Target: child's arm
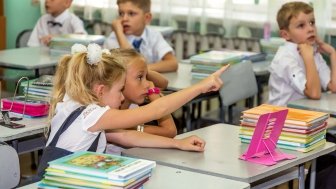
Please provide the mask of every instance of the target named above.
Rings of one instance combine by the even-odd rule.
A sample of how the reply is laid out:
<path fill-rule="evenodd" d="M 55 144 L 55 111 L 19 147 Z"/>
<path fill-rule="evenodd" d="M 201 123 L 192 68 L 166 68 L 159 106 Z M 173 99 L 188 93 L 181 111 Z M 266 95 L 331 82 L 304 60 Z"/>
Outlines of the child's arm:
<path fill-rule="evenodd" d="M 43 36 L 40 38 L 40 42 L 45 45 L 48 46 L 52 38 L 52 35 L 45 35 L 47 36 Z"/>
<path fill-rule="evenodd" d="M 137 131 L 131 130 L 120 130 L 117 131 L 106 133 L 106 137 L 108 142 L 120 145 L 127 147 L 141 147 L 164 148 L 174 148 L 182 150 L 191 151 L 204 151 L 205 141 L 200 138 L 196 136 L 192 136 L 181 139 L 175 139 L 159 136 Z"/>
<path fill-rule="evenodd" d="M 147 79 L 147 80 L 151 81 L 155 84 L 154 85 L 162 89 L 166 89 L 168 85 L 168 80 L 161 74 L 155 71 L 153 71 L 149 69 L 148 68 Z"/>
<path fill-rule="evenodd" d="M 113 20 L 112 24 L 112 28 L 115 33 L 117 39 L 119 44 L 120 48 L 123 48 L 128 49 L 133 48 L 131 44 L 128 41 L 125 34 L 124 35 L 123 27 L 121 23 L 121 19 L 120 18 L 116 18 L 118 19 Z"/>
<path fill-rule="evenodd" d="M 149 104 L 142 106 L 138 108 L 123 110 L 115 109 L 111 109 L 107 110 L 93 126 L 89 128 L 90 132 L 112 129 L 122 129 L 134 127 L 134 126 L 154 120 L 158 120 L 164 116 L 169 114 L 181 107 L 183 105 L 202 93 L 206 93 L 212 91 L 218 91 L 223 83 L 221 79 L 220 80 L 220 75 L 227 69 L 229 65 L 226 65 L 200 82 L 187 88 L 171 94 L 160 98 Z"/>
<path fill-rule="evenodd" d="M 317 43 L 319 48 L 319 52 L 326 54 L 328 54 L 330 59 L 331 71 L 331 76 L 330 81 L 327 86 L 330 91 L 335 92 L 336 92 L 336 52 L 334 48 L 330 45 L 326 43 L 319 39 L 318 38 Z"/>
<path fill-rule="evenodd" d="M 313 50 L 313 46 L 309 44 L 300 44 L 298 45 L 299 51 L 304 61 L 306 72 L 306 83 L 304 93 L 308 98 L 315 99 L 319 99 L 321 95 L 321 90 L 320 79 L 317 70 L 314 60 Z"/>
<path fill-rule="evenodd" d="M 159 72 L 172 72 L 177 71 L 178 65 L 178 63 L 176 57 L 174 56 L 172 52 L 168 52 L 168 53 L 164 55 L 162 59 L 158 62 L 151 64 L 148 65 L 148 69 Z"/>
<path fill-rule="evenodd" d="M 145 125 L 144 130 L 144 132 L 157 135 L 168 137 L 172 138 L 176 136 L 177 132 L 176 126 L 174 121 L 171 115 L 169 114 L 170 115 L 166 115 L 161 118 L 157 120 L 158 124 L 158 126 L 150 125 Z M 155 93 L 148 95 L 149 102 L 152 102 L 160 98 L 161 97 L 160 94 L 156 94 Z M 150 88 L 151 88 L 155 87 L 153 83 L 151 81 L 150 83 Z"/>

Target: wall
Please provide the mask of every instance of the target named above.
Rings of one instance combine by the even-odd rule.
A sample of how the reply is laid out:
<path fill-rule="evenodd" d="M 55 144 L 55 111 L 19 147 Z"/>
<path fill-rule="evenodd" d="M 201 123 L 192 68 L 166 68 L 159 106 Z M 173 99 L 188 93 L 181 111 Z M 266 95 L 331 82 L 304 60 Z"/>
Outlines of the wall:
<path fill-rule="evenodd" d="M 40 4 L 32 4 L 32 2 L 39 2 L 35 0 L 4 0 L 4 11 L 6 18 L 6 49 L 10 49 L 15 48 L 15 44 L 17 35 L 22 31 L 26 29 L 32 29 L 40 16 Z M 25 71 L 9 69 L 5 69 L 3 74 L 8 78 L 17 78 L 16 82 L 20 77 L 25 76 L 30 77 L 34 75 L 34 71 Z M 15 85 L 13 81 L 8 81 L 5 79 L 6 83 L 3 85 L 6 90 L 13 93 L 15 89 Z"/>
<path fill-rule="evenodd" d="M 37 2 L 33 0 L 4 0 L 4 7 L 6 19 L 7 20 L 6 27 L 6 32 L 7 36 L 6 37 L 7 49 L 14 48 L 15 48 L 15 43 L 17 35 L 23 30 L 28 29 L 32 29 L 40 16 L 40 8 L 39 4 L 32 4 L 32 1 Z"/>

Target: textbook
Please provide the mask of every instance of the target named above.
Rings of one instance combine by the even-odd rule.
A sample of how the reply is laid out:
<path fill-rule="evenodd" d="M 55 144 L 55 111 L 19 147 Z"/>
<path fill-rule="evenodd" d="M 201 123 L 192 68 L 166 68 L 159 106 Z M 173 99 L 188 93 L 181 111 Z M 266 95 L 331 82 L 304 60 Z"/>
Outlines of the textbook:
<path fill-rule="evenodd" d="M 126 186 L 144 177 L 146 177 L 150 176 L 152 170 L 145 170 L 141 171 L 134 175 L 134 177 L 129 179 L 120 179 L 116 180 L 104 178 L 93 176 L 86 175 L 78 173 L 67 171 L 51 168 L 50 167 L 46 169 L 46 174 L 44 175 L 51 177 L 64 177 L 87 181 L 91 182 L 102 183 L 108 185 L 119 186 L 124 187 L 122 186 Z"/>
<path fill-rule="evenodd" d="M 49 167 L 52 168 L 71 172 L 78 173 L 85 175 L 93 176 L 110 179 L 119 180 L 125 180 L 133 178 L 139 172 L 147 170 L 150 170 L 156 166 L 156 162 L 152 161 L 121 156 L 92 152 L 85 152 L 77 152 L 50 162 L 49 163 Z"/>
<path fill-rule="evenodd" d="M 288 114 L 286 119 L 285 124 L 294 124 L 298 126 L 311 127 L 315 124 L 313 123 L 319 122 L 320 126 L 320 122 L 324 122 L 325 121 L 329 118 L 329 114 L 321 112 L 306 110 L 297 109 L 284 107 L 271 105 L 267 104 L 263 104 L 261 105 L 245 111 L 243 111 L 243 117 L 256 119 L 261 115 L 267 113 L 273 112 L 285 109 L 289 109 Z"/>
<path fill-rule="evenodd" d="M 53 86 L 53 76 L 51 75 L 43 75 L 33 81 L 32 84 L 32 85 L 45 86 Z"/>
<path fill-rule="evenodd" d="M 106 38 L 102 35 L 94 35 L 76 34 L 61 34 L 63 35 L 53 36 L 49 45 L 50 50 L 50 54 L 53 56 L 57 56 L 71 53 L 71 46 L 77 43 L 82 44 L 86 46 L 91 43 L 95 43 L 101 46 L 102 46 Z"/>
<path fill-rule="evenodd" d="M 197 64 L 213 66 L 222 66 L 226 64 L 230 64 L 239 62 L 245 57 L 243 54 L 232 51 L 226 51 L 212 50 L 207 52 L 195 55 L 190 58 L 190 63 L 193 64 Z"/>
<path fill-rule="evenodd" d="M 137 188 L 142 185 L 143 185 L 143 183 L 149 180 L 149 175 L 148 175 L 137 180 L 133 182 L 126 186 L 117 186 L 111 185 L 104 183 L 93 182 L 84 180 L 71 178 L 67 177 L 58 177 L 45 175 L 42 181 L 42 183 L 44 183 L 48 185 L 49 186 L 56 186 L 60 187 L 62 184 L 62 187 L 70 188 L 74 188 L 79 187 L 77 188 L 86 187 L 94 188 L 109 189 L 130 189 Z"/>

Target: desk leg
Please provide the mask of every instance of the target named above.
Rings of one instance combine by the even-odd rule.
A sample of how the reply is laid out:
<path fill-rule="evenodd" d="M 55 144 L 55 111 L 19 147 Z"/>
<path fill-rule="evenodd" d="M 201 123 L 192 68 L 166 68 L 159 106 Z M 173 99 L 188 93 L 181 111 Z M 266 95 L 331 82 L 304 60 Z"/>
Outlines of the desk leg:
<path fill-rule="evenodd" d="M 190 107 L 193 105 L 190 104 L 186 104 L 188 105 L 185 105 L 186 110 L 185 115 L 186 113 L 185 117 L 186 121 L 185 119 L 186 123 L 186 128 L 187 132 L 191 131 L 192 129 L 191 123 L 192 121 L 191 122 L 192 119 Z"/>
<path fill-rule="evenodd" d="M 304 164 L 300 164 L 299 167 L 299 173 L 298 177 L 299 181 L 299 189 L 305 189 L 305 175 L 304 168 Z"/>
<path fill-rule="evenodd" d="M 311 166 L 310 185 L 310 189 L 314 189 L 315 187 L 316 171 L 316 159 L 313 159 L 312 162 Z"/>
<path fill-rule="evenodd" d="M 35 77 L 38 78 L 39 76 L 39 69 L 35 69 Z"/>
<path fill-rule="evenodd" d="M 13 140 L 12 142 L 12 146 L 17 152 L 18 154 L 18 140 Z"/>

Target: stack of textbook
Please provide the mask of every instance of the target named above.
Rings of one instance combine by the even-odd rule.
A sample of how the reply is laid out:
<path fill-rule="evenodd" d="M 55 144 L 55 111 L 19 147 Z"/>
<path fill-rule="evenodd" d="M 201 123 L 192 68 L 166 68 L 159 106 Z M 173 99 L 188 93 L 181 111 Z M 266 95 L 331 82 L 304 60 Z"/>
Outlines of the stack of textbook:
<path fill-rule="evenodd" d="M 50 54 L 53 56 L 58 56 L 71 53 L 71 47 L 76 43 L 82 44 L 86 46 L 91 43 L 95 43 L 102 46 L 106 38 L 102 35 L 94 35 L 74 34 L 64 34 L 62 35 L 56 36 L 52 38 L 49 46 L 50 50 Z"/>
<path fill-rule="evenodd" d="M 226 50 L 213 50 L 203 53 L 195 55 L 190 58 L 190 63 L 193 65 L 191 73 L 193 78 L 204 78 L 208 76 L 223 66 L 227 64 L 233 64 L 238 63 L 244 60 L 256 61 L 260 61 L 265 59 L 265 54 L 252 52 L 234 50 L 230 50 L 224 49 Z"/>
<path fill-rule="evenodd" d="M 256 124 L 260 115 L 267 113 L 274 112 L 285 109 L 289 109 L 286 120 L 279 139 L 277 145 L 280 148 L 294 150 L 302 152 L 307 152 L 312 150 L 326 143 L 325 137 L 327 124 L 326 120 L 329 118 L 329 114 L 320 112 L 304 110 L 283 107 L 265 104 L 264 104 L 242 112 L 243 113 L 241 123 L 241 127 L 239 137 L 243 143 L 250 143 Z"/>
<path fill-rule="evenodd" d="M 27 81 L 25 81 L 21 83 L 21 87 L 23 87 L 23 92 L 29 96 L 27 97 L 31 100 L 45 101 L 48 102 L 50 101 L 53 84 L 53 76 L 51 75 L 43 75 L 38 78 Z M 29 83 L 29 88 L 28 85 L 28 81 Z"/>
<path fill-rule="evenodd" d="M 98 188 L 121 189 L 134 189 L 142 187 L 143 184 L 148 181 L 152 170 L 157 164 L 153 161 L 145 160 L 107 154 L 92 152 L 75 152 L 75 153 L 50 162 L 43 179 L 41 181 L 38 185 L 39 188 L 49 188 L 53 187 L 58 188 Z"/>

